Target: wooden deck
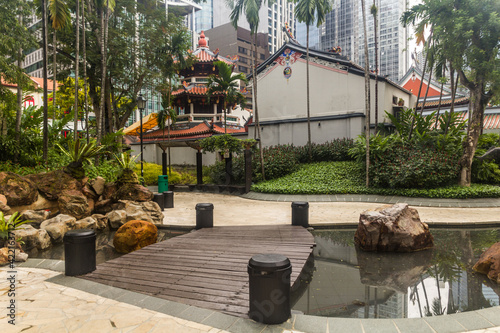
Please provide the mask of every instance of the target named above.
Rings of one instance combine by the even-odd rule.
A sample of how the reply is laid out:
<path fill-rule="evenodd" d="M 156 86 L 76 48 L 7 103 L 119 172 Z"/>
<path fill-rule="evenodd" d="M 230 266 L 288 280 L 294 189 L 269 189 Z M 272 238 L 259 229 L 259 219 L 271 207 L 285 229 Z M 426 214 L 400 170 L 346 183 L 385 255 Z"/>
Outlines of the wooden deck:
<path fill-rule="evenodd" d="M 301 226 L 277 225 L 278 226 L 224 227 L 205 228 L 161 242 L 98 265 L 95 271 L 82 277 L 96 282 L 182 303 L 214 310 L 242 317 L 247 317 L 249 305 L 247 263 L 253 255 L 261 253 L 277 253 L 287 256 L 292 264 L 291 284 L 296 281 L 312 251 L 314 244 L 314 237 Z"/>

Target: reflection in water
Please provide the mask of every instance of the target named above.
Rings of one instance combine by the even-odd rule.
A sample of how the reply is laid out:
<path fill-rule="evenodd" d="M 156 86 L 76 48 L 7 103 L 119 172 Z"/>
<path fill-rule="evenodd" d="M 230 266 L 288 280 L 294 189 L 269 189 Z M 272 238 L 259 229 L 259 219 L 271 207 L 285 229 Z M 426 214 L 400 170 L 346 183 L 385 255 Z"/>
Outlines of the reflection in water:
<path fill-rule="evenodd" d="M 107 230 L 102 232 L 97 232 L 96 237 L 96 263 L 99 264 L 119 257 L 124 254 L 116 252 L 113 245 L 113 238 L 116 231 Z M 51 259 L 64 260 L 64 243 L 54 245 L 48 249 L 42 251 L 35 248 L 27 252 L 30 258 Z M 185 233 L 181 232 L 166 230 L 158 230 L 158 236 L 157 241 L 159 242 L 176 236 Z"/>
<path fill-rule="evenodd" d="M 353 239 L 355 230 L 314 231 L 317 246 L 314 251 L 315 266 L 312 279 L 303 279 L 299 283 L 306 287 L 301 289 L 301 295 L 292 309 L 311 315 L 363 318 L 414 318 L 474 310 L 499 304 L 500 288 L 483 276 L 473 272 L 472 268 L 481 253 L 499 239 L 500 229 L 466 230 L 445 230 L 431 229 L 435 242 L 435 249 L 411 253 L 369 253 L 356 250 Z"/>

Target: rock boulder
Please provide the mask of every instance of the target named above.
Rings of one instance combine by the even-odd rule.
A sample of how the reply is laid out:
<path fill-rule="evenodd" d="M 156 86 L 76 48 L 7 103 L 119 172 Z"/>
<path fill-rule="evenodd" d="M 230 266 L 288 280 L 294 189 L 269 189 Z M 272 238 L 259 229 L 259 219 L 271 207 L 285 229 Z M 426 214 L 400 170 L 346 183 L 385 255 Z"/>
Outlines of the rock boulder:
<path fill-rule="evenodd" d="M 128 222 L 119 228 L 116 232 L 113 239 L 113 244 L 116 250 L 121 253 L 128 253 L 155 243 L 158 235 L 157 228 L 153 223 L 145 221 L 134 220 Z"/>
<path fill-rule="evenodd" d="M 100 214 L 92 214 L 94 215 L 90 216 L 96 220 L 96 229 L 99 230 L 103 230 L 109 227 L 108 222 L 108 217 L 104 215 Z"/>
<path fill-rule="evenodd" d="M 80 191 L 74 190 L 64 190 L 60 195 L 58 201 L 60 213 L 73 216 L 77 219 L 81 219 L 91 214 L 88 202 L 86 197 Z"/>
<path fill-rule="evenodd" d="M 120 185 L 116 191 L 110 196 L 113 201 L 123 200 L 138 201 L 138 202 L 151 201 L 153 198 L 153 193 L 145 187 L 139 184 L 127 183 Z"/>
<path fill-rule="evenodd" d="M 49 211 L 47 210 L 26 210 L 21 213 L 21 220 L 24 221 L 28 221 L 33 225 L 37 225 L 41 223 L 46 220 L 49 216 Z"/>
<path fill-rule="evenodd" d="M 95 192 L 98 196 L 102 195 L 104 188 L 106 182 L 105 179 L 99 176 L 95 179 L 90 181 L 90 184 Z"/>
<path fill-rule="evenodd" d="M 37 229 L 30 225 L 25 224 L 20 226 L 17 230 L 14 231 L 15 237 L 16 239 L 21 238 L 23 243 L 22 248 L 25 250 L 29 250 L 35 248 L 42 250 L 51 247 L 51 242 L 50 237 L 46 230 L 42 229 Z"/>
<path fill-rule="evenodd" d="M 63 214 L 60 214 L 55 217 L 51 219 L 44 221 L 40 226 L 41 229 L 45 229 L 54 243 L 62 243 L 64 234 L 68 231 L 75 229 L 76 225 L 76 219 L 75 217 Z"/>
<path fill-rule="evenodd" d="M 374 210 L 366 211 L 361 214 L 357 230 L 355 234 L 355 242 L 359 248 L 365 251 L 381 251 L 404 252 L 410 252 L 428 249 L 433 247 L 433 238 L 426 223 L 421 222 L 417 210 L 409 207 L 407 203 L 399 203 L 394 205 L 387 205 Z"/>
<path fill-rule="evenodd" d="M 110 228 L 115 229 L 119 228 L 127 222 L 127 214 L 125 210 L 114 210 L 105 215 L 108 219 Z"/>
<path fill-rule="evenodd" d="M 31 204 L 37 200 L 38 196 L 38 192 L 35 184 L 28 179 L 11 172 L 0 172 L 0 192 L 6 197 L 8 206 L 14 206 L 27 205 Z"/>
<path fill-rule="evenodd" d="M 497 242 L 485 251 L 480 257 L 477 263 L 473 266 L 473 270 L 479 273 L 484 274 L 491 280 L 497 283 L 500 283 L 500 242 Z"/>
<path fill-rule="evenodd" d="M 79 220 L 78 219 L 75 223 L 75 229 L 97 229 L 97 221 L 92 217 L 86 217 L 86 218 Z"/>
<path fill-rule="evenodd" d="M 42 196 L 49 200 L 53 201 L 58 200 L 60 196 L 63 191 L 72 190 L 81 191 L 82 187 L 82 182 L 72 177 L 68 174 L 61 170 L 56 170 L 51 172 L 36 174 L 32 174 L 27 176 L 36 186 L 40 192 Z"/>

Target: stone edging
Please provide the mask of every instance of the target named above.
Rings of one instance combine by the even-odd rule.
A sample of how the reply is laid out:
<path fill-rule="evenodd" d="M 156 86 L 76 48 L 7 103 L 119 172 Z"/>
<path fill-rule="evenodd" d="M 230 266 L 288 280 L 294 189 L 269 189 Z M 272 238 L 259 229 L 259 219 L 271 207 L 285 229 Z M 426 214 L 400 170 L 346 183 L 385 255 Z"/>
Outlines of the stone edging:
<path fill-rule="evenodd" d="M 388 319 L 329 318 L 298 314 L 293 314 L 287 322 L 277 325 L 268 325 L 260 324 L 248 319 L 235 317 L 214 311 L 178 303 L 125 290 L 74 277 L 69 277 L 62 274 L 46 280 L 47 281 L 133 305 L 231 332 L 281 332 L 292 329 L 304 332 L 336 332 L 365 333 L 374 331 L 381 332 L 398 332 L 402 333 L 425 332 L 462 332 L 481 329 L 486 329 L 500 326 L 500 306 L 473 311 L 436 317 Z M 51 270 L 64 272 L 64 261 L 47 259 L 27 259 L 29 260 L 16 266 Z"/>

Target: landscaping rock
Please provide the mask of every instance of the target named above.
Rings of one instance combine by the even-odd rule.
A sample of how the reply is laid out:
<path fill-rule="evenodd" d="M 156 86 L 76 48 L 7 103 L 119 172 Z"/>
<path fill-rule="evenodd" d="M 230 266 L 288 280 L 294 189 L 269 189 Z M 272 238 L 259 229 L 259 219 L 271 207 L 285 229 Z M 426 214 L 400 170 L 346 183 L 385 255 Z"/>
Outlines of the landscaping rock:
<path fill-rule="evenodd" d="M 0 211 L 4 213 L 5 213 L 9 212 L 11 208 L 9 208 L 11 207 L 2 202 L 0 202 Z"/>
<path fill-rule="evenodd" d="M 4 203 L 3 204 L 7 205 L 7 198 L 2 194 L 0 194 L 0 203 Z"/>
<path fill-rule="evenodd" d="M 21 216 L 21 220 L 24 221 L 29 221 L 30 224 L 34 225 L 38 225 L 44 221 L 49 217 L 49 211 L 45 210 L 36 210 L 38 211 L 32 210 L 27 210 L 22 212 Z"/>
<path fill-rule="evenodd" d="M 45 173 L 33 174 L 27 176 L 36 186 L 40 192 L 42 196 L 49 200 L 53 201 L 58 200 L 62 192 L 70 190 L 82 191 L 82 182 L 72 177 L 68 174 L 61 170 L 57 170 L 49 172 Z"/>
<path fill-rule="evenodd" d="M 125 206 L 125 209 L 127 221 L 137 220 L 141 220 L 150 222 L 154 222 L 151 216 L 145 211 L 143 207 L 140 203 L 128 201 Z"/>
<path fill-rule="evenodd" d="M 357 260 L 361 282 L 365 285 L 376 287 L 382 287 L 394 290 L 401 293 L 407 293 L 409 287 L 417 285 L 422 275 L 426 273 L 431 264 L 433 250 L 420 251 L 416 253 L 385 253 L 382 255 L 375 252 L 365 252 L 356 248 Z"/>
<path fill-rule="evenodd" d="M 374 210 L 364 212 L 360 215 L 360 219 L 357 230 L 355 234 L 355 242 L 363 251 L 382 251 L 405 252 L 410 252 L 428 249 L 433 247 L 433 238 L 426 223 L 421 222 L 417 210 L 409 207 L 407 203 L 399 203 L 394 205 L 387 205 Z"/>
<path fill-rule="evenodd" d="M 80 192 L 76 190 L 64 190 L 60 195 L 58 201 L 60 213 L 73 216 L 77 219 L 81 219 L 91 214 L 88 203 L 87 198 Z"/>
<path fill-rule="evenodd" d="M 9 249 L 6 247 L 2 247 L 4 248 L 0 248 L 0 267 L 3 266 L 7 265 L 10 263 L 9 256 Z"/>
<path fill-rule="evenodd" d="M 29 250 L 35 248 L 42 250 L 51 247 L 51 242 L 50 237 L 46 230 L 42 229 L 37 229 L 30 225 L 24 224 L 19 227 L 14 233 L 16 240 L 21 237 L 21 241 L 25 244 L 22 245 L 23 250 Z"/>
<path fill-rule="evenodd" d="M 112 203 L 111 199 L 102 199 L 103 197 L 102 195 L 99 200 L 95 203 L 94 208 L 94 212 L 100 214 L 106 214 L 112 211 L 113 210 L 112 206 L 113 202 Z"/>
<path fill-rule="evenodd" d="M 100 214 L 92 214 L 94 215 L 90 216 L 96 220 L 96 229 L 99 230 L 103 230 L 109 227 L 108 222 L 108 217 L 104 215 Z"/>
<path fill-rule="evenodd" d="M 123 225 L 127 222 L 127 214 L 125 210 L 114 210 L 105 215 L 108 219 L 109 224 L 110 228 L 115 229 L 117 229 Z"/>
<path fill-rule="evenodd" d="M 113 244 L 116 250 L 121 253 L 128 253 L 152 244 L 156 242 L 158 232 L 156 226 L 151 222 L 136 220 L 128 222 L 119 228 L 115 234 L 113 241 Z"/>
<path fill-rule="evenodd" d="M 54 243 L 62 243 L 64 234 L 68 231 L 75 229 L 76 225 L 76 219 L 75 217 L 63 214 L 60 214 L 55 217 L 51 219 L 44 221 L 40 226 L 41 229 L 45 229 Z"/>
<path fill-rule="evenodd" d="M 94 231 L 97 227 L 97 221 L 92 217 L 86 217 L 86 218 L 79 220 L 78 219 L 75 223 L 75 229 L 94 229 Z"/>
<path fill-rule="evenodd" d="M 164 215 L 161 208 L 160 207 L 157 202 L 151 201 L 145 201 L 147 202 L 142 202 L 140 203 L 143 208 L 143 209 L 151 218 L 153 223 L 158 224 L 163 224 Z"/>
<path fill-rule="evenodd" d="M 0 172 L 0 192 L 6 197 L 8 206 L 12 206 L 27 205 L 31 204 L 37 200 L 38 196 L 38 192 L 35 184 L 28 179 L 11 172 Z"/>
<path fill-rule="evenodd" d="M 118 189 L 118 185 L 115 183 L 106 183 L 104 187 L 103 194 L 102 192 L 101 200 L 104 200 L 111 199 L 113 195 Z"/>
<path fill-rule="evenodd" d="M 159 206 L 156 202 L 151 201 L 141 202 L 137 202 L 126 200 L 120 200 L 117 202 L 115 202 L 110 205 L 110 208 L 115 211 L 120 210 L 126 210 L 126 221 L 137 220 L 141 220 L 148 221 L 152 222 L 156 224 L 162 224 L 164 216 Z"/>
<path fill-rule="evenodd" d="M 473 270 L 479 273 L 487 275 L 488 278 L 494 282 L 500 283 L 500 242 L 497 242 L 485 251 L 480 257 L 477 263 L 473 266 Z"/>
<path fill-rule="evenodd" d="M 82 188 L 82 193 L 89 199 L 98 200 L 99 196 L 93 189 L 89 183 L 86 183 Z"/>
<path fill-rule="evenodd" d="M 106 183 L 105 179 L 99 176 L 95 179 L 90 181 L 90 184 L 95 192 L 98 196 L 102 195 L 104 190 L 105 184 Z"/>
<path fill-rule="evenodd" d="M 150 201 L 152 200 L 154 195 L 150 190 L 143 186 L 139 184 L 125 183 L 118 187 L 118 189 L 111 195 L 111 199 L 114 201 L 122 200 L 139 201 L 139 202 Z"/>
<path fill-rule="evenodd" d="M 49 211 L 49 217 L 57 215 L 59 211 L 58 201 L 50 201 L 45 198 L 41 195 L 39 195 L 37 200 L 33 203 L 29 205 L 17 206 L 13 206 L 8 213 L 11 214 L 17 211 L 22 212 L 29 210 L 38 211 L 40 210 Z"/>

